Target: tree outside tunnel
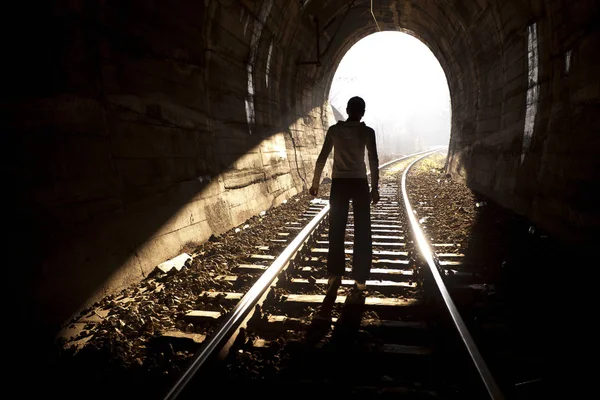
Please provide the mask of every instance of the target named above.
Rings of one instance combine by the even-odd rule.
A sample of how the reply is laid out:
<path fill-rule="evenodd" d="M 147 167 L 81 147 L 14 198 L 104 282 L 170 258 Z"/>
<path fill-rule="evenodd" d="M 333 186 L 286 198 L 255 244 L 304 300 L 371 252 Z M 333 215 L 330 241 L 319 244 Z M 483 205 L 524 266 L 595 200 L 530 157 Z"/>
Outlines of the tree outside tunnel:
<path fill-rule="evenodd" d="M 380 156 L 386 158 L 422 150 L 435 146 L 447 146 L 450 138 L 450 95 L 446 77 L 436 57 L 425 44 L 411 35 L 400 32 L 389 31 L 371 34 L 358 42 L 345 54 L 335 73 L 329 95 L 330 104 L 339 112 L 336 118 L 345 117 L 346 102 L 351 97 L 357 95 L 365 99 L 368 108 L 364 118 L 365 123 L 375 129 Z"/>

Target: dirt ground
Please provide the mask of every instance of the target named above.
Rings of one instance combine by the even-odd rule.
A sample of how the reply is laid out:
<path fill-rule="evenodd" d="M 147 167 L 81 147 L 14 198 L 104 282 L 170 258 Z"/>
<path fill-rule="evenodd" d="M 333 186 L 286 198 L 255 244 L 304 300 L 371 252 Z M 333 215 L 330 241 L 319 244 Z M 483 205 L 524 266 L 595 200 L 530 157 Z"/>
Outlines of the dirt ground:
<path fill-rule="evenodd" d="M 490 361 L 492 372 L 496 373 L 513 398 L 541 398 L 540 393 L 548 391 L 562 380 L 550 379 L 551 374 L 568 369 L 561 356 L 569 356 L 569 350 L 552 345 L 572 336 L 577 327 L 569 328 L 563 323 L 566 316 L 574 312 L 573 307 L 565 307 L 565 288 L 560 289 L 560 277 L 569 276 L 587 263 L 588 258 L 579 250 L 558 240 L 525 218 L 502 207 L 486 197 L 474 192 L 445 172 L 445 156 L 439 153 L 416 165 L 408 175 L 409 196 L 420 218 L 426 217 L 426 210 L 435 213 L 424 221 L 426 234 L 432 243 L 453 243 L 461 245 L 456 251 L 464 254 L 462 272 L 472 273 L 474 281 L 485 283 L 483 290 L 456 293 L 456 301 L 483 354 Z"/>

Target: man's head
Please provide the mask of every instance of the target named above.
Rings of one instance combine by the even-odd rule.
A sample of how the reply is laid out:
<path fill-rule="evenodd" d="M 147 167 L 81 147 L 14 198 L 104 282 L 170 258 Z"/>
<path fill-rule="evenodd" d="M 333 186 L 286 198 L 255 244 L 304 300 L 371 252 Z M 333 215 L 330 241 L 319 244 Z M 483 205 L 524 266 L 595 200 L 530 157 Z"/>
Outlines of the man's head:
<path fill-rule="evenodd" d="M 360 97 L 357 96 L 350 98 L 348 102 L 346 111 L 350 120 L 360 120 L 364 116 L 365 110 L 365 101 Z"/>

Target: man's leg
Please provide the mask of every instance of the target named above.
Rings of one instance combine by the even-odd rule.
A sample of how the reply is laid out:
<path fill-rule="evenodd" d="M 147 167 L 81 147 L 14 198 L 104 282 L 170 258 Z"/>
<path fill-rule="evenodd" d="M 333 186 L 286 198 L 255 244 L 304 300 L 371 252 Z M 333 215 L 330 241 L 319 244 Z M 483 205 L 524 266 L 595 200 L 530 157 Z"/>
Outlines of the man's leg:
<path fill-rule="evenodd" d="M 329 246 L 327 262 L 327 268 L 330 276 L 343 276 L 345 268 L 345 248 L 344 243 L 346 226 L 347 222 L 349 206 L 348 187 L 345 179 L 333 179 L 330 196 L 329 234 Z"/>
<path fill-rule="evenodd" d="M 329 319 L 334 304 L 337 297 L 337 291 L 341 283 L 341 279 L 345 270 L 345 251 L 344 243 L 346 226 L 349 206 L 348 190 L 345 179 L 333 179 L 331 188 L 330 199 L 329 228 L 329 247 L 327 261 L 327 268 L 329 276 L 325 297 L 320 311 L 318 316 Z"/>
<path fill-rule="evenodd" d="M 357 182 L 354 186 L 355 190 L 353 198 L 354 226 L 353 267 L 353 277 L 356 282 L 359 289 L 364 289 L 364 285 L 370 273 L 372 258 L 372 243 L 370 213 L 370 198 L 367 180 Z"/>

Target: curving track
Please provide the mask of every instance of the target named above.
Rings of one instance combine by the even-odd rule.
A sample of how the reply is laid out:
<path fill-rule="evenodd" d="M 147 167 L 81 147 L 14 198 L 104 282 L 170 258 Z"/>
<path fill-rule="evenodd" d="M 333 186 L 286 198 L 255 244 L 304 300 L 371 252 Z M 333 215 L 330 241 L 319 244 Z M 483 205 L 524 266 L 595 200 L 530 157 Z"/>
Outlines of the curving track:
<path fill-rule="evenodd" d="M 503 398 L 455 308 L 439 273 L 439 262 L 429 249 L 439 247 L 428 243 L 422 233 L 408 200 L 405 187 L 407 165 L 432 152 L 406 157 L 381 167 L 381 202 L 372 207 L 373 262 L 364 302 L 348 302 L 346 294 L 353 282 L 345 279 L 338 294 L 334 320 L 330 326 L 316 323 L 312 316 L 322 301 L 326 282 L 327 228 L 328 201 L 320 198 L 296 221 L 290 221 L 271 246 L 261 247 L 231 274 L 218 278 L 230 286 L 231 290 L 206 292 L 201 295 L 205 308 L 189 312 L 190 319 L 220 321 L 218 325 L 204 341 L 192 362 L 165 398 L 195 398 L 207 392 L 229 395 L 362 395 L 382 397 L 425 398 Z M 353 227 L 351 214 L 347 231 L 347 262 L 351 266 Z M 232 311 L 223 317 L 214 310 L 224 306 Z M 284 244 L 288 246 L 278 255 L 273 254 Z"/>

